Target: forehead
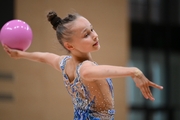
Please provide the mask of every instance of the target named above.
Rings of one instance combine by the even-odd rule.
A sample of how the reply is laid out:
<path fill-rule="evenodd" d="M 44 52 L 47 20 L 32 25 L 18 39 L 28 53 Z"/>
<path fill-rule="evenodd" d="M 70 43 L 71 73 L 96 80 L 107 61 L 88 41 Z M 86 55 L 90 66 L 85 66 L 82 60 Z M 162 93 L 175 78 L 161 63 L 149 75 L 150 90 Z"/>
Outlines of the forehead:
<path fill-rule="evenodd" d="M 74 22 L 71 28 L 72 31 L 76 33 L 77 32 L 81 32 L 88 27 L 91 26 L 91 23 L 85 18 L 81 16 L 77 18 Z"/>

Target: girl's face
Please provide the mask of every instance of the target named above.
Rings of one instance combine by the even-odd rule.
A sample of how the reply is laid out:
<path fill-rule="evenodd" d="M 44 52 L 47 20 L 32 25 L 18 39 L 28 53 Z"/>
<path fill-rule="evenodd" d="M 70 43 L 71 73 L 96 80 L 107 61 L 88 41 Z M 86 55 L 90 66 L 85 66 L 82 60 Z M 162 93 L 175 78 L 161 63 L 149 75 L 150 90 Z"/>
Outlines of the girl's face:
<path fill-rule="evenodd" d="M 71 39 L 72 37 L 72 42 L 70 43 L 73 47 L 72 51 L 73 50 L 75 50 L 77 53 L 77 51 L 82 53 L 86 53 L 95 51 L 100 49 L 100 46 L 97 33 L 94 31 L 93 27 L 89 21 L 85 18 L 80 16 L 80 17 L 77 18 L 73 23 L 71 27 L 72 32 L 73 31 L 72 35 Z"/>

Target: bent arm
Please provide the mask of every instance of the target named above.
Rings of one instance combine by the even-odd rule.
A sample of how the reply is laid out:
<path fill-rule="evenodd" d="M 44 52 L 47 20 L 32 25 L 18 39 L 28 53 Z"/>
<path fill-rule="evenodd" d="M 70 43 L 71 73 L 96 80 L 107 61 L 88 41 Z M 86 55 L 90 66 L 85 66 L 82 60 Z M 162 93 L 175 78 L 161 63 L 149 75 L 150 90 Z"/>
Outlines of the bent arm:
<path fill-rule="evenodd" d="M 143 95 L 146 99 L 155 100 L 149 88 L 149 86 L 154 87 L 159 89 L 163 89 L 163 87 L 156 84 L 148 80 L 144 75 L 138 68 L 132 67 L 123 67 L 119 66 L 101 65 L 95 65 L 88 61 L 83 64 L 80 69 L 80 74 L 83 80 L 91 81 L 94 80 L 102 80 L 104 78 L 110 78 L 127 77 L 129 76 L 132 77 L 136 85 L 141 91 Z"/>
<path fill-rule="evenodd" d="M 139 72 L 137 68 L 133 67 L 123 67 L 119 66 L 103 65 L 94 65 L 93 63 L 89 62 L 85 62 L 81 67 L 80 71 L 81 77 L 83 77 L 85 79 L 95 79 L 112 78 L 125 77 L 129 76 L 131 77 L 135 76 Z"/>
<path fill-rule="evenodd" d="M 51 66 L 57 70 L 60 70 L 59 66 L 59 62 L 66 56 L 60 56 L 52 53 L 44 52 L 28 52 L 22 51 L 11 49 L 4 45 L 4 47 L 3 45 L 5 51 L 6 51 L 9 56 L 15 59 L 26 59 L 31 61 L 45 63 Z"/>

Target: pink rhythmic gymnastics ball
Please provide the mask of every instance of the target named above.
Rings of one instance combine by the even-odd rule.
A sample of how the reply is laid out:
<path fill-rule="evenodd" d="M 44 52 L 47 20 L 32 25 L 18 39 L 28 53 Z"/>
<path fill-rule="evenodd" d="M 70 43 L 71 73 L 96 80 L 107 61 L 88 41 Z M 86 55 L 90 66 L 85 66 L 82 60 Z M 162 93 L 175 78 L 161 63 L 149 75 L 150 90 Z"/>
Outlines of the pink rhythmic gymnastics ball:
<path fill-rule="evenodd" d="M 2 28 L 1 27 L 0 36 L 0 40 L 1 44 L 7 45 L 9 47 L 13 49 L 16 49 L 24 51 L 28 49 L 30 46 L 31 45 L 33 36 L 32 31 L 29 25 L 25 22 L 21 20 L 11 20 L 4 24 Z"/>

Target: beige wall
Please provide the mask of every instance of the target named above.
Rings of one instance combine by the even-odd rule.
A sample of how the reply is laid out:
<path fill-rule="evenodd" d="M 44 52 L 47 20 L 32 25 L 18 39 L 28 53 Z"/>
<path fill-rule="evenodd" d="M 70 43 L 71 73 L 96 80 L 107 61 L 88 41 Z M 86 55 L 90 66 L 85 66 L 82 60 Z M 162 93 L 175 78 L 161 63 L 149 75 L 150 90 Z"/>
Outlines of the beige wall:
<path fill-rule="evenodd" d="M 128 25 L 127 2 L 126 0 L 93 0 L 89 1 L 83 0 L 16 0 L 15 11 L 15 15 L 17 19 L 21 19 L 27 22 L 31 27 L 33 31 L 34 37 L 33 42 L 31 46 L 27 51 L 47 51 L 56 53 L 60 55 L 63 54 L 62 49 L 56 40 L 55 33 L 46 19 L 46 13 L 50 10 L 58 11 L 59 15 L 63 17 L 67 15 L 68 13 L 77 12 L 85 17 L 90 20 L 99 36 L 101 45 L 101 49 L 99 52 L 93 53 L 94 60 L 101 64 L 121 65 L 125 65 L 128 58 L 129 51 L 128 34 Z M 73 107 L 71 103 L 71 99 L 65 88 L 63 84 L 61 73 L 60 73 L 48 66 L 43 64 L 35 63 L 29 61 L 23 60 L 14 60 L 9 58 L 4 52 L 1 46 L 0 50 L 1 58 L 0 67 L 0 71 L 12 72 L 14 76 L 14 82 L 10 83 L 0 82 L 0 91 L 12 92 L 15 98 L 13 102 L 0 102 L 0 120 L 71 120 L 73 117 Z M 126 120 L 127 110 L 126 100 L 125 81 L 124 79 L 114 79 L 115 98 L 116 120 Z"/>

